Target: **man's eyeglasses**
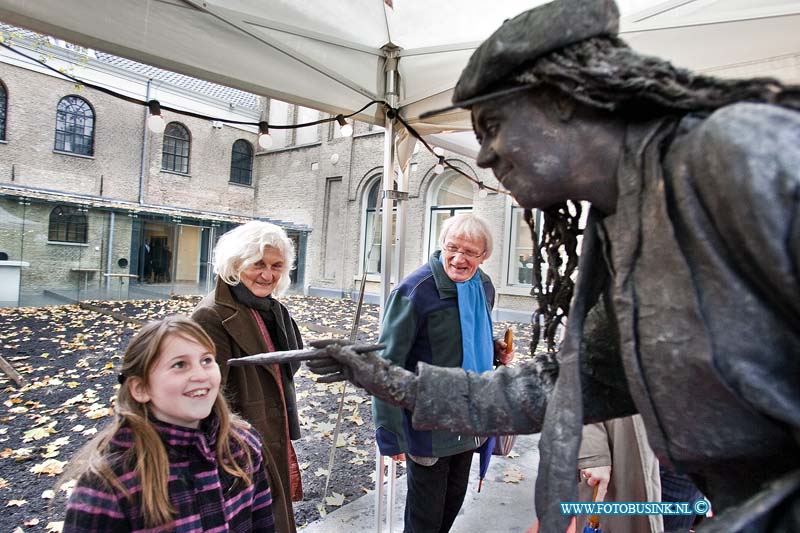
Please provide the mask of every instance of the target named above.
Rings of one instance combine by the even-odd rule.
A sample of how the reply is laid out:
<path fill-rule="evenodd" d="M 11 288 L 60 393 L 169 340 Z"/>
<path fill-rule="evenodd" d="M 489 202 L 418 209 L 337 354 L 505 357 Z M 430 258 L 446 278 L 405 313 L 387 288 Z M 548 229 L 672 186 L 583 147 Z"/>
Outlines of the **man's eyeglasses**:
<path fill-rule="evenodd" d="M 477 252 L 462 250 L 457 247 L 453 245 L 445 245 L 443 249 L 449 253 L 454 254 L 459 253 L 469 258 L 473 259 L 477 259 L 484 255 L 485 251 L 481 252 Z"/>

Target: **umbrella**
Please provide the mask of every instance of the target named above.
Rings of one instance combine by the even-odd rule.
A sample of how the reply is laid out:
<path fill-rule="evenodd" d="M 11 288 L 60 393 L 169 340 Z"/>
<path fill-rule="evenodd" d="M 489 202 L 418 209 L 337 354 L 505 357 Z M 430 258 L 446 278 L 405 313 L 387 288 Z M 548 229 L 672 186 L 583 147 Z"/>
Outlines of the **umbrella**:
<path fill-rule="evenodd" d="M 582 533 L 602 533 L 600 526 L 599 519 L 598 515 L 592 515 L 588 517 L 587 523 L 584 527 Z M 593 495 L 593 502 L 596 502 L 599 487 L 599 483 L 595 485 Z"/>
<path fill-rule="evenodd" d="M 488 470 L 489 465 L 497 436 L 490 436 L 475 452 L 480 454 L 479 477 L 478 492 L 480 492 L 482 487 L 482 483 Z"/>

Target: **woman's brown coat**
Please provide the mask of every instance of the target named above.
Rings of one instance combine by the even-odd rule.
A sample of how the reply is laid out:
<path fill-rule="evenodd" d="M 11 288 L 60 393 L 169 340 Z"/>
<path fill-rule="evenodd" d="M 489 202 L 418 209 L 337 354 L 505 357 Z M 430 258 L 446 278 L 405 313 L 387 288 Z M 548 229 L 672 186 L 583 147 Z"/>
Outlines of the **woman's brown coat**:
<path fill-rule="evenodd" d="M 252 366 L 229 367 L 227 360 L 267 352 L 267 347 L 250 309 L 237 301 L 226 283 L 218 281 L 215 291 L 209 294 L 199 303 L 192 316 L 210 336 L 215 344 L 225 395 L 232 409 L 250 423 L 261 435 L 267 449 L 275 464 L 280 481 L 282 501 L 277 501 L 278 491 L 273 491 L 273 510 L 278 531 L 285 532 L 295 532 L 295 527 L 290 498 L 289 464 L 287 434 L 287 417 L 278 382 L 280 378 L 274 367 Z M 279 310 L 275 315 L 280 335 L 284 335 L 288 349 L 302 349 L 302 340 L 296 324 L 283 304 L 274 307 Z M 287 405 L 290 415 L 289 426 L 299 428 L 294 402 L 294 384 L 284 382 L 287 394 Z M 276 485 L 275 480 L 270 478 L 271 485 Z"/>

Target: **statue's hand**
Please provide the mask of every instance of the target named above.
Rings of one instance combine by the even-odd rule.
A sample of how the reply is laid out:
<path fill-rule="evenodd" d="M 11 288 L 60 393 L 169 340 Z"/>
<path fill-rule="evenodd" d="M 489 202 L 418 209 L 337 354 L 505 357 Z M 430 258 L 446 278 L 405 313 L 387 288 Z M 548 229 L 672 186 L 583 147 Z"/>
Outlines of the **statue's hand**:
<path fill-rule="evenodd" d="M 314 373 L 320 375 L 318 382 L 331 383 L 341 381 L 353 381 L 349 367 L 340 363 L 332 357 L 326 357 L 306 361 L 306 366 Z M 321 340 L 315 340 L 308 343 L 314 348 L 321 349 L 325 349 L 329 346 L 346 346 L 354 344 L 349 341 L 341 339 L 323 339 Z"/>
<path fill-rule="evenodd" d="M 372 352 L 356 353 L 345 340 L 312 341 L 311 346 L 326 350 L 328 357 L 307 361 L 306 364 L 311 371 L 322 376 L 318 380 L 326 383 L 347 380 L 364 389 L 369 393 L 386 402 L 413 411 L 416 398 L 417 375 L 391 363 Z"/>

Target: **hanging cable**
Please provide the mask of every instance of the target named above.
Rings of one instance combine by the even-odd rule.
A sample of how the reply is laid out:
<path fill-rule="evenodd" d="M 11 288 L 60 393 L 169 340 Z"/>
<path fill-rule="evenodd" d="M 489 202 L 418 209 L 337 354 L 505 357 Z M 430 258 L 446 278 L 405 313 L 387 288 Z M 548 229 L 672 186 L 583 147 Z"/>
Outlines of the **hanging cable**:
<path fill-rule="evenodd" d="M 30 56 L 5 43 L 0 42 L 1 46 L 25 58 L 42 66 L 75 83 L 101 92 L 128 102 L 148 107 L 151 111 L 151 117 L 160 114 L 164 110 L 204 120 L 221 122 L 230 124 L 256 126 L 260 128 L 261 122 L 231 120 L 162 105 L 156 100 L 147 101 L 125 95 L 108 88 L 85 81 L 53 67 L 42 60 Z M 335 116 L 304 123 L 286 125 L 266 124 L 269 129 L 295 129 L 314 126 L 335 121 L 339 122 L 345 136 L 346 127 L 349 127 L 350 135 L 352 135 L 352 126 L 345 119 L 353 117 L 375 104 L 381 104 L 388 107 L 387 103 L 382 100 L 372 100 L 357 110 L 348 114 L 339 114 Z M 153 113 L 153 105 L 158 105 L 159 113 Z M 151 101 L 156 103 L 151 105 Z"/>
<path fill-rule="evenodd" d="M 354 117 L 374 104 L 383 105 L 387 116 L 396 118 L 437 160 L 434 170 L 434 174 L 440 174 L 447 168 L 465 177 L 479 187 L 479 196 L 489 191 L 510 195 L 508 191 L 489 186 L 450 163 L 444 157 L 444 151 L 439 147 L 433 147 L 402 117 L 397 109 L 391 107 L 385 100 L 371 100 L 359 109 L 349 114 L 338 114 L 334 116 L 309 122 L 289 125 L 278 125 L 265 122 L 241 121 L 215 117 L 162 105 L 156 100 L 143 100 L 125 95 L 108 88 L 85 81 L 53 67 L 44 61 L 30 56 L 1 41 L 0 46 L 44 67 L 75 83 L 101 92 L 128 102 L 149 107 L 150 113 L 147 122 L 148 128 L 155 133 L 162 133 L 167 125 L 163 115 L 164 110 L 199 119 L 230 124 L 254 126 L 259 129 L 258 145 L 267 150 L 273 144 L 269 129 L 297 129 L 336 121 L 340 127 L 340 133 L 344 138 L 353 135 L 353 125 L 345 119 Z"/>
<path fill-rule="evenodd" d="M 432 154 L 437 157 L 438 162 L 434 169 L 434 173 L 440 174 L 441 172 L 436 172 L 436 167 L 442 165 L 442 173 L 445 167 L 461 175 L 477 185 L 479 188 L 479 196 L 481 191 L 493 191 L 493 192 L 512 196 L 510 192 L 486 185 L 484 182 L 473 177 L 444 159 L 444 157 L 438 154 L 442 154 L 445 152 L 439 147 L 433 147 L 395 110 L 397 118 L 411 135 L 415 138 Z"/>

